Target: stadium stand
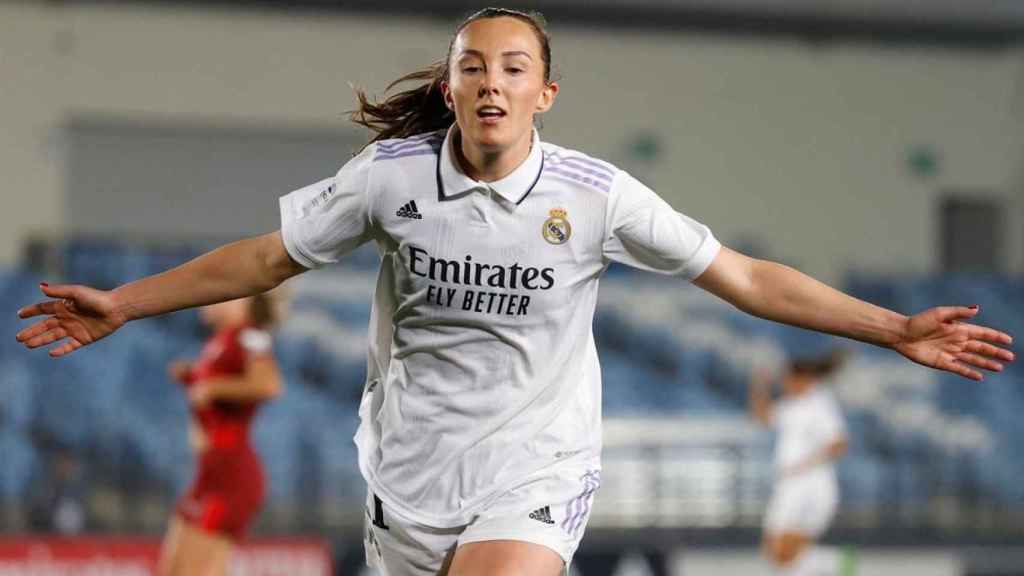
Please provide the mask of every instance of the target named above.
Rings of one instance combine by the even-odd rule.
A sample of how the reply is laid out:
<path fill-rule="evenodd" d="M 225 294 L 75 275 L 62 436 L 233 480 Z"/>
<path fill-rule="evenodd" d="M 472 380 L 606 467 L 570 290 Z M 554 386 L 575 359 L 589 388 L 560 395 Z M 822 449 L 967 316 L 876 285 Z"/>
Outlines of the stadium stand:
<path fill-rule="evenodd" d="M 751 318 L 691 288 L 661 279 L 613 269 L 604 282 L 594 329 L 603 362 L 605 418 L 694 418 L 745 419 L 746 386 L 754 366 L 778 366 L 792 351 L 825 350 L 838 344 L 852 351 L 851 360 L 832 382 L 844 407 L 852 449 L 839 468 L 844 505 L 840 520 L 866 512 L 906 520 L 906 510 L 932 510 L 938 502 L 962 508 L 1024 505 L 1024 443 L 1022 367 L 1014 366 L 978 385 L 916 367 L 885 350 L 816 335 Z M 75 452 L 86 464 L 88 480 L 135 478 L 143 490 L 156 490 L 168 505 L 189 479 L 185 400 L 164 372 L 171 359 L 196 355 L 203 331 L 194 311 L 140 322 L 83 354 L 56 361 L 23 350 L 12 338 L 19 325 L 11 312 L 0 325 L 8 336 L 0 340 L 0 449 L 5 461 L 0 470 L 0 496 L 6 506 L 27 498 L 53 446 Z M 352 440 L 365 370 L 365 344 L 374 277 L 372 253 L 361 252 L 350 265 L 296 280 L 290 290 L 290 313 L 276 335 L 276 351 L 287 381 L 286 394 L 260 412 L 254 442 L 265 457 L 271 486 L 268 524 L 326 526 L 347 522 L 346 512 L 358 507 L 363 496 Z M 900 310 L 915 311 L 943 302 L 982 303 L 986 321 L 1007 332 L 1024 334 L 1024 323 L 1014 311 L 1024 309 L 1024 286 L 1014 279 L 956 277 L 901 278 L 854 275 L 845 286 L 857 296 Z M 143 248 L 101 241 L 71 243 L 61 255 L 66 280 L 110 287 L 187 259 L 199 248 Z M 10 310 L 36 300 L 39 275 L 22 269 L 0 271 L 0 296 Z M 767 462 L 770 444 L 751 444 L 750 453 Z"/>

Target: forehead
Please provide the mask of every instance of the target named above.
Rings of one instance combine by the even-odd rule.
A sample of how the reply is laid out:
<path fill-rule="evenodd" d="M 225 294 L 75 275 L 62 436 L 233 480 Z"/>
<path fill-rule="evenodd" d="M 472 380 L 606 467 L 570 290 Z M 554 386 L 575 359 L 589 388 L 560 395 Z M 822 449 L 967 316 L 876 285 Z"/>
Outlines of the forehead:
<path fill-rule="evenodd" d="M 488 54 L 498 54 L 508 51 L 523 51 L 537 58 L 540 52 L 540 43 L 532 27 L 527 23 L 513 17 L 500 17 L 476 20 L 465 26 L 459 33 L 453 45 L 452 55 L 456 57 L 465 51 L 472 50 Z"/>

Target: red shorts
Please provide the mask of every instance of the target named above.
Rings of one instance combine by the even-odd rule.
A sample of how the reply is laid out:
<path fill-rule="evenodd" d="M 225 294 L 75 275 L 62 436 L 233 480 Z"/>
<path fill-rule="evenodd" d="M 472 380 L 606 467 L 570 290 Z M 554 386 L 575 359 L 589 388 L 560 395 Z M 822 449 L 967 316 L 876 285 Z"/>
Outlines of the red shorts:
<path fill-rule="evenodd" d="M 237 540 L 244 537 L 262 506 L 265 493 L 263 470 L 258 457 L 250 446 L 232 450 L 208 449 L 199 458 L 197 475 L 191 487 L 176 505 L 177 513 L 187 522 L 204 530 L 225 535 Z"/>

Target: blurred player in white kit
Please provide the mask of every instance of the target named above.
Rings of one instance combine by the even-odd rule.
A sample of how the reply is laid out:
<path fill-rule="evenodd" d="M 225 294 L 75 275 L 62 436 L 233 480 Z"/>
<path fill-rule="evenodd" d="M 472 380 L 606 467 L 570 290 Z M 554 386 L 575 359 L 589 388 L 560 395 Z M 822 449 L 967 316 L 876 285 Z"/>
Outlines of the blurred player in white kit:
<path fill-rule="evenodd" d="M 823 357 L 803 357 L 790 360 L 782 377 L 782 397 L 776 401 L 771 396 L 772 375 L 767 370 L 756 370 L 750 386 L 750 410 L 754 418 L 777 431 L 774 459 L 775 484 L 763 525 L 764 552 L 781 574 L 788 576 L 837 576 L 843 560 L 839 550 L 816 545 L 835 516 L 839 498 L 835 464 L 846 452 L 848 445 L 843 416 L 834 395 L 822 382 L 839 369 L 843 360 L 842 352 L 834 351 Z"/>

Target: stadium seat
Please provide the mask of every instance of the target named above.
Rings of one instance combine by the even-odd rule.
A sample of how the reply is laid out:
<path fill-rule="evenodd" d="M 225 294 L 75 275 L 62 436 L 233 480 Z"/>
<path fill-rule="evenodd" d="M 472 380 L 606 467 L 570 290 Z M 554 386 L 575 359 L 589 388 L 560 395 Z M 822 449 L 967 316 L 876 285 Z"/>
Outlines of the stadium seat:
<path fill-rule="evenodd" d="M 0 498 L 6 503 L 22 500 L 27 496 L 31 481 L 38 472 L 39 460 L 36 450 L 28 438 L 18 431 L 0 427 L 0 452 L 3 456 L 3 464 L 0 468 Z"/>
<path fill-rule="evenodd" d="M 885 499 L 891 491 L 921 500 L 968 483 L 981 497 L 1000 502 L 1024 501 L 1019 477 L 1024 476 L 1024 425 L 1017 415 L 1024 409 L 1024 366 L 1013 365 L 984 384 L 970 384 L 951 376 L 932 375 L 926 380 L 894 354 L 755 319 L 668 281 L 613 268 L 602 283 L 615 297 L 600 302 L 593 322 L 602 365 L 605 416 L 743 414 L 751 368 L 764 361 L 736 348 L 761 346 L 769 359 L 809 350 L 826 351 L 838 343 L 855 351 L 850 377 L 837 385 L 836 393 L 843 401 L 852 451 L 839 468 L 845 496 L 852 505 Z M 194 310 L 129 325 L 121 334 L 60 362 L 26 351 L 11 338 L 0 339 L 0 439 L 24 465 L 3 477 L 5 495 L 24 488 L 25 471 L 37 462 L 33 446 L 23 436 L 26 432 L 130 466 L 144 467 L 146 477 L 181 490 L 191 470 L 179 460 L 190 459 L 183 429 L 188 409 L 180 389 L 166 379 L 166 363 L 177 357 L 196 357 L 205 334 Z M 342 271 L 324 273 L 330 282 L 297 286 L 291 316 L 275 335 L 275 352 L 288 385 L 284 396 L 262 409 L 253 435 L 267 466 L 273 500 L 293 506 L 310 493 L 346 497 L 361 490 L 351 437 L 358 422 L 355 412 L 365 379 L 365 341 L 372 293 L 345 287 L 345 279 L 357 276 L 366 282 L 379 257 L 374 249 L 363 249 Z M 1024 290 L 1018 280 L 969 276 L 904 278 L 857 275 L 849 277 L 847 287 L 858 297 L 904 311 L 915 311 L 944 302 L 981 303 L 983 319 L 1005 330 L 1024 334 Z M 195 246 L 135 250 L 104 239 L 67 245 L 65 256 L 67 278 L 107 286 L 174 265 L 200 252 Z M 39 299 L 38 275 L 18 270 L 0 270 L 0 298 L 20 306 Z M 949 442 L 947 430 L 979 430 L 983 450 L 961 437 Z M 666 308 L 664 316 L 631 314 L 650 305 L 652 295 Z M 933 478 L 899 462 L 915 462 L 930 458 Z M 10 318 L 0 323 L 10 334 L 26 324 Z"/>
<path fill-rule="evenodd" d="M 24 431 L 30 426 L 35 410 L 35 403 L 36 393 L 33 380 L 33 374 L 30 367 L 23 357 L 12 355 L 5 357 L 0 357 L 0 428 L 4 428 L 18 431 Z"/>

